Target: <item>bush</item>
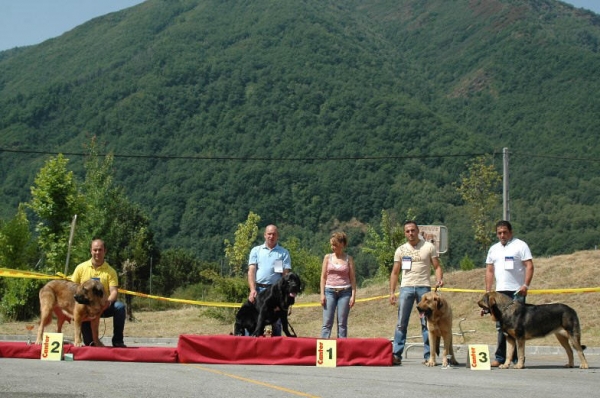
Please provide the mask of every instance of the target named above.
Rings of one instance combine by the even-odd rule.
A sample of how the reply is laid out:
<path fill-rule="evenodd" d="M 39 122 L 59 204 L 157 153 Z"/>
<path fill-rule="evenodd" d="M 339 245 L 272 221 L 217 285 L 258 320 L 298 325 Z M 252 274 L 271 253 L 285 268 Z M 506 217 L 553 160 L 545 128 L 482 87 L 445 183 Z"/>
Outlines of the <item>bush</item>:
<path fill-rule="evenodd" d="M 46 281 L 31 279 L 24 279 L 8 278 L 3 285 L 3 291 L 1 291 L 0 311 L 3 319 L 11 321 L 27 321 L 39 315 L 39 290 Z"/>
<path fill-rule="evenodd" d="M 475 266 L 474 262 L 470 259 L 468 255 L 466 255 L 461 259 L 460 264 L 460 269 L 463 271 L 467 271 L 472 270 L 476 267 Z"/>

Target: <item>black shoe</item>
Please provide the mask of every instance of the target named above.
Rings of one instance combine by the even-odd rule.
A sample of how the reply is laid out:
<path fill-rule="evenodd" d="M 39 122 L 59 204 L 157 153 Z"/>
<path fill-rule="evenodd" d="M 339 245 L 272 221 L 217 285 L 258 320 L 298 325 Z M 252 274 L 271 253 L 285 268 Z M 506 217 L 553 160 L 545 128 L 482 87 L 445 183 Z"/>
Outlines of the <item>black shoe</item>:
<path fill-rule="evenodd" d="M 122 343 L 113 343 L 113 347 L 118 348 L 127 348 L 127 347 L 124 343 L 120 342 Z"/>
<path fill-rule="evenodd" d="M 393 358 L 393 365 L 398 366 L 402 364 L 402 362 L 401 358 L 394 355 Z"/>

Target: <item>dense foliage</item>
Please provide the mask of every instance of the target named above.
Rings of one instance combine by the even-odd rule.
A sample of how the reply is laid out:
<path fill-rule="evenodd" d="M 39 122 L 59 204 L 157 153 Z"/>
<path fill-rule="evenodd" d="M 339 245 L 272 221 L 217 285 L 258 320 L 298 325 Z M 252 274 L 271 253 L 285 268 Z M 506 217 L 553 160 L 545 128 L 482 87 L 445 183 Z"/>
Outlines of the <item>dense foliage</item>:
<path fill-rule="evenodd" d="M 443 262 L 456 268 L 465 256 L 480 265 L 485 257 L 475 240 L 466 206 L 456 188 L 470 161 L 483 154 L 491 154 L 501 174 L 501 148 L 510 148 L 511 212 L 517 235 L 529 242 L 536 256 L 593 248 L 600 240 L 600 193 L 598 129 L 600 125 L 599 16 L 552 0 L 427 1 L 415 0 L 309 0 L 286 2 L 271 0 L 148 0 L 138 6 L 93 20 L 57 38 L 32 47 L 0 53 L 0 218 L 11 219 L 21 202 L 29 202 L 33 179 L 52 154 L 63 153 L 80 179 L 84 180 L 84 146 L 93 135 L 99 138 L 101 152 L 113 152 L 115 181 L 134 204 L 113 206 L 121 218 L 148 219 L 158 245 L 181 264 L 200 269 L 196 260 L 220 262 L 224 259 L 224 239 L 233 240 L 236 228 L 251 211 L 261 216 L 261 227 L 276 222 L 284 240 L 294 238 L 302 248 L 322 257 L 330 230 L 343 227 L 350 235 L 350 253 L 354 255 L 361 280 L 377 273 L 376 259 L 360 250 L 368 228 L 380 225 L 382 210 L 401 216 L 411 209 L 419 223 L 447 225 L 451 248 Z M 183 271 L 162 269 L 157 284 L 172 292 L 167 275 Z"/>

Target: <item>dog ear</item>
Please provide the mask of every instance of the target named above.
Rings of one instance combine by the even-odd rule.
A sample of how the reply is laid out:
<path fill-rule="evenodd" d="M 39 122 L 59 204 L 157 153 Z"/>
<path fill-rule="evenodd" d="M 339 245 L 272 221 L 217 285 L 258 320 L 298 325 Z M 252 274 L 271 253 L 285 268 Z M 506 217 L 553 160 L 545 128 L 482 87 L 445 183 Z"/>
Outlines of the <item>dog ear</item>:
<path fill-rule="evenodd" d="M 435 297 L 435 299 L 437 302 L 437 308 L 440 309 L 444 306 L 443 302 L 439 297 Z"/>

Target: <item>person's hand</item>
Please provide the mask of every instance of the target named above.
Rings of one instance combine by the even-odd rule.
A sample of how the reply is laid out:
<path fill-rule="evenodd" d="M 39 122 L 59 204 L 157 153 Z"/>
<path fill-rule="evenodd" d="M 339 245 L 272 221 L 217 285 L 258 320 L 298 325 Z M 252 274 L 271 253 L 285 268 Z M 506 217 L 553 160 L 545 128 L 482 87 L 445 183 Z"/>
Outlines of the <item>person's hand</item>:
<path fill-rule="evenodd" d="M 517 292 L 517 294 L 524 297 L 527 296 L 528 288 L 528 286 L 526 285 L 522 285 Z"/>
<path fill-rule="evenodd" d="M 443 287 L 444 283 L 443 279 L 442 279 L 438 281 L 437 282 L 436 286 L 439 287 Z"/>
<path fill-rule="evenodd" d="M 353 307 L 355 303 L 355 298 L 356 297 L 352 296 L 349 302 L 349 307 L 352 308 L 353 308 Z"/>
<path fill-rule="evenodd" d="M 320 303 L 322 307 L 325 307 L 326 303 L 326 300 L 325 295 L 321 295 L 320 298 Z"/>
<path fill-rule="evenodd" d="M 396 297 L 394 293 L 392 293 L 391 295 L 390 293 L 389 301 L 391 305 L 395 305 L 397 301 Z"/>
<path fill-rule="evenodd" d="M 257 295 L 257 291 L 254 289 L 255 290 L 251 290 L 249 295 L 248 300 L 252 303 L 254 303 Z"/>

